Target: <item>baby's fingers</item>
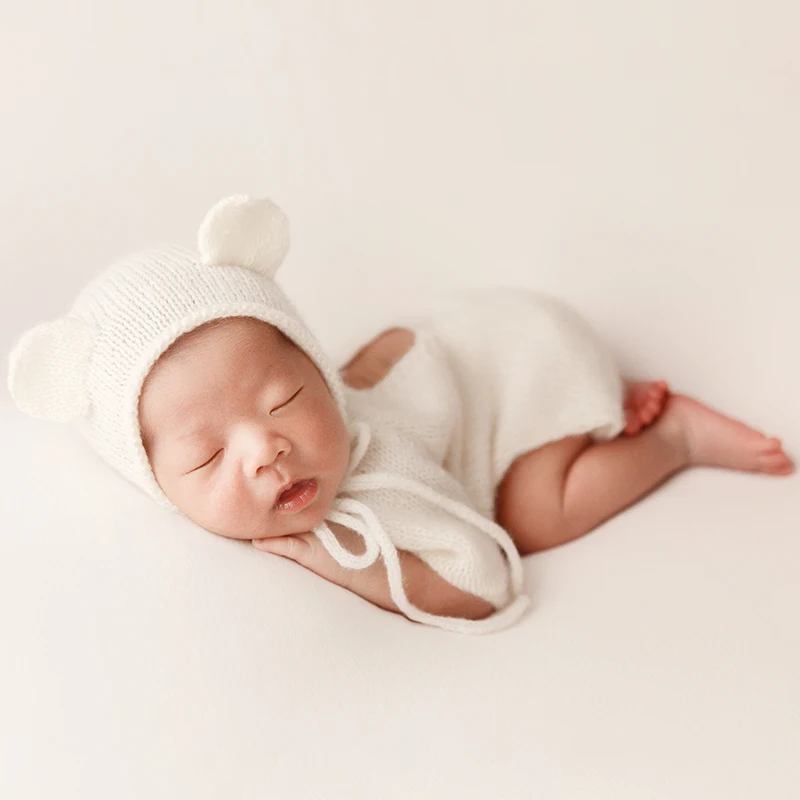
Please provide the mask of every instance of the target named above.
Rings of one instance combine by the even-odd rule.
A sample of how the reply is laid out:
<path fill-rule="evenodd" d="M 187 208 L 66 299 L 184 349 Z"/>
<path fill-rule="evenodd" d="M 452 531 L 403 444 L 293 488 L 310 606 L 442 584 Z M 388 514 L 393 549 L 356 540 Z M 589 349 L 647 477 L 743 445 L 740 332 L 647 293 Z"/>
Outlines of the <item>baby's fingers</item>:
<path fill-rule="evenodd" d="M 290 535 L 288 536 L 274 537 L 252 540 L 253 545 L 260 550 L 281 556 L 302 564 L 308 559 L 311 554 L 311 546 L 305 537 Z"/>

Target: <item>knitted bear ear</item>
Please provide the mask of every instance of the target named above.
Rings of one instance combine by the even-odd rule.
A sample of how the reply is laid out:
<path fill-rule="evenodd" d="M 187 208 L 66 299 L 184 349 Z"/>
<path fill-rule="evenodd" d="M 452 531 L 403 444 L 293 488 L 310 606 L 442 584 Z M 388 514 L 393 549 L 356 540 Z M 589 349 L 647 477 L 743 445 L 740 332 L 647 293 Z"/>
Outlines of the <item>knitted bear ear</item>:
<path fill-rule="evenodd" d="M 279 207 L 268 199 L 255 199 L 242 195 L 237 195 L 225 199 L 216 204 L 207 214 L 198 233 L 199 252 L 204 263 L 209 266 L 238 266 L 251 269 L 270 278 L 274 277 L 289 249 L 289 226 L 287 217 Z"/>
<path fill-rule="evenodd" d="M 20 409 L 32 416 L 53 421 L 68 422 L 87 414 L 90 406 L 86 385 L 89 363 L 94 343 L 93 328 L 79 320 L 65 317 L 53 322 L 42 324 L 24 334 L 10 355 L 8 384 L 12 397 Z"/>

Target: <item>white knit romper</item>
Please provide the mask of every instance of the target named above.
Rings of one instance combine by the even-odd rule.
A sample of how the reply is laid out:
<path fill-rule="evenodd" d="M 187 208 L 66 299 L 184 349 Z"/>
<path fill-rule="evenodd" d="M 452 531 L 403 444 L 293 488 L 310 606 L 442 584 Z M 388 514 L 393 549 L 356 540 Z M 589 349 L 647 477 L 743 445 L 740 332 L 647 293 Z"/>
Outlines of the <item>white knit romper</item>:
<path fill-rule="evenodd" d="M 333 557 L 348 567 L 365 567 L 381 553 L 387 566 L 392 597 L 408 618 L 454 631 L 481 633 L 504 629 L 518 619 L 527 607 L 520 557 L 509 535 L 493 521 L 496 489 L 512 462 L 521 454 L 570 435 L 589 433 L 597 440 L 613 439 L 624 428 L 623 385 L 615 360 L 591 327 L 570 308 L 556 299 L 518 289 L 499 289 L 453 299 L 447 308 L 411 325 L 416 343 L 379 384 L 369 390 L 346 389 L 348 409 L 355 431 L 350 467 L 328 519 L 360 531 L 367 543 L 367 552 L 359 558 L 345 553 L 324 524 L 315 530 Z M 491 602 L 498 611 L 482 621 L 429 615 L 409 603 L 404 591 L 396 549 L 412 552 L 454 586 Z"/>

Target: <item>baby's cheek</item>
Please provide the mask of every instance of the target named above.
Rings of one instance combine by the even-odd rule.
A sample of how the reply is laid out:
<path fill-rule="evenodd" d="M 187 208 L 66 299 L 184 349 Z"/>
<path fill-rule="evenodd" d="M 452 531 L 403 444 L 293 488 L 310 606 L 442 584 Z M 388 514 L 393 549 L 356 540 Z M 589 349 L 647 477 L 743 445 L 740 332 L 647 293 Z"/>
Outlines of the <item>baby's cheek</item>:
<path fill-rule="evenodd" d="M 241 504 L 237 500 L 237 493 L 230 485 L 213 485 L 199 481 L 187 487 L 184 495 L 182 510 L 194 521 L 202 527 L 214 533 L 225 536 L 239 536 L 236 532 L 240 528 Z"/>
<path fill-rule="evenodd" d="M 317 453 L 323 454 L 330 459 L 336 459 L 339 450 L 347 446 L 347 436 L 344 423 L 334 406 L 322 402 L 304 422 L 302 429 L 304 438 L 307 438 Z"/>
<path fill-rule="evenodd" d="M 244 485 L 228 485 L 220 488 L 207 498 L 207 514 L 215 526 L 214 530 L 222 535 L 237 539 L 249 539 L 275 535 L 284 535 L 285 531 L 277 531 L 272 529 L 276 522 L 260 498 L 253 497 Z"/>
<path fill-rule="evenodd" d="M 226 535 L 238 538 L 246 536 L 248 532 L 250 523 L 250 505 L 241 488 L 233 485 L 227 485 L 221 488 L 208 498 L 209 513 L 213 516 L 218 526 L 225 531 Z"/>

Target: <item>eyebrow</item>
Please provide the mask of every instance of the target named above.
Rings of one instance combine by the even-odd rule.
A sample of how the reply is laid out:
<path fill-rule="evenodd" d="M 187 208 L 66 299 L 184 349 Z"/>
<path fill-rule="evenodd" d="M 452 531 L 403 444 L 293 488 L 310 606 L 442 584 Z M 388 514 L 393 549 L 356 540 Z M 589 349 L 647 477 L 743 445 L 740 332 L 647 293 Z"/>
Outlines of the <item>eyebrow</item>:
<path fill-rule="evenodd" d="M 187 441 L 198 438 L 209 426 L 207 420 L 190 420 L 181 425 L 181 418 L 184 414 L 185 404 L 177 410 L 173 416 L 173 420 L 179 420 L 171 428 L 175 433 L 175 440 L 179 442 Z"/>

